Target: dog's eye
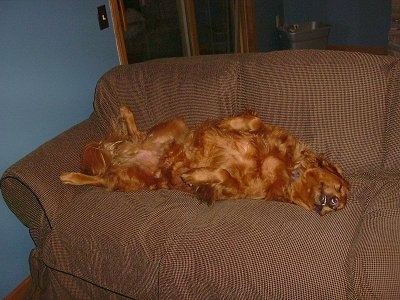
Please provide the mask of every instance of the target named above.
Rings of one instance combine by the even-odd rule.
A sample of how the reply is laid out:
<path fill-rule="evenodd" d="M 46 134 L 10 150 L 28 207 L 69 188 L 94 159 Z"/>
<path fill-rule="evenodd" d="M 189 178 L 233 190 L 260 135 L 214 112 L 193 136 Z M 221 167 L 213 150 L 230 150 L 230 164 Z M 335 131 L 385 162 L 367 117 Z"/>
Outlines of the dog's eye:
<path fill-rule="evenodd" d="M 339 203 L 339 198 L 335 196 L 333 197 L 331 197 L 328 202 L 329 207 L 333 209 L 336 209 L 338 207 Z"/>
<path fill-rule="evenodd" d="M 327 202 L 327 196 L 326 195 L 322 195 L 320 199 L 320 202 L 322 206 L 325 206 Z"/>

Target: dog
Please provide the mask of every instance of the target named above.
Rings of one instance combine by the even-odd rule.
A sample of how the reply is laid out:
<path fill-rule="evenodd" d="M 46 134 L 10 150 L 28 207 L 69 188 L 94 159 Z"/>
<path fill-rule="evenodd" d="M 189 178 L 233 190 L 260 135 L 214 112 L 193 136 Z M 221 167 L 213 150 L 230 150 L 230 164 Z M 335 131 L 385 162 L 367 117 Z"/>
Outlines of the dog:
<path fill-rule="evenodd" d="M 176 118 L 159 124 L 144 132 L 138 130 L 133 113 L 128 107 L 124 106 L 120 108 L 120 117 L 109 136 L 100 141 L 90 141 L 83 149 L 81 164 L 81 172 L 71 172 L 62 174 L 60 178 L 63 183 L 75 185 L 91 185 L 105 188 L 111 191 L 133 191 L 141 189 L 175 189 L 194 194 L 201 200 L 210 204 L 217 200 L 252 199 L 281 201 L 295 204 L 323 215 L 344 208 L 349 194 L 350 184 L 344 177 L 343 171 L 339 165 L 330 162 L 321 154 L 316 153 L 286 130 L 282 128 L 264 123 L 256 114 L 248 112 L 218 120 L 208 120 L 193 129 L 189 128 L 182 119 Z"/>

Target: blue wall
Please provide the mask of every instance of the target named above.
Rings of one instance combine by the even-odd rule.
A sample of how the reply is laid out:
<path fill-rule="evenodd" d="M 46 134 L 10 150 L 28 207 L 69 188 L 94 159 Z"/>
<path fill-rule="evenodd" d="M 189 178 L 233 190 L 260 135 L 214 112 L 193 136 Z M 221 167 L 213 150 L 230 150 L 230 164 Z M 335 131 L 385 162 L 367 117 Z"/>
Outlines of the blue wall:
<path fill-rule="evenodd" d="M 14 0 L 0 0 L 0 173 L 17 160 L 47 140 L 85 118 L 91 113 L 93 96 L 96 81 L 106 70 L 118 64 L 118 59 L 112 26 L 100 32 L 97 21 L 97 6 L 105 4 L 111 21 L 111 14 L 106 0 L 75 0 L 65 1 L 55 0 L 51 1 L 41 0 L 32 1 Z M 8 209 L 4 201 L 0 198 L 0 297 L 1 299 L 29 274 L 28 256 L 34 245 L 27 230 Z"/>
<path fill-rule="evenodd" d="M 371 47 L 387 47 L 388 34 L 391 22 L 391 0 L 306 0 L 284 0 L 284 6 L 285 22 L 289 24 L 305 22 L 314 20 L 321 21 L 331 24 L 332 26 L 328 42 L 331 45 L 341 45 Z"/>
<path fill-rule="evenodd" d="M 283 0 L 255 0 L 255 16 L 256 20 L 257 42 L 257 51 L 265 51 L 280 50 L 280 40 L 276 30 L 276 16 L 279 16 L 281 21 L 283 17 Z"/>

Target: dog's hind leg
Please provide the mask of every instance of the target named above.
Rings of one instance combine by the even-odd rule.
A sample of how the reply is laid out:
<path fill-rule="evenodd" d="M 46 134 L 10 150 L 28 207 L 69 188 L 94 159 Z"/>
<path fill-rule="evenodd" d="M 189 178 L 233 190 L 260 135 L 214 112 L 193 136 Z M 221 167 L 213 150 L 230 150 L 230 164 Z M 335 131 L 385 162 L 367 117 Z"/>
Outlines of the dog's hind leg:
<path fill-rule="evenodd" d="M 125 122 L 129 136 L 135 137 L 136 136 L 140 135 L 141 133 L 137 128 L 134 116 L 131 110 L 126 106 L 122 106 L 121 108 L 120 106 L 120 113 L 121 117 Z"/>
<path fill-rule="evenodd" d="M 91 185 L 100 187 L 104 187 L 106 186 L 104 181 L 102 177 L 96 176 L 87 175 L 82 173 L 74 172 L 70 172 L 68 173 L 64 173 L 60 175 L 60 179 L 63 183 L 73 185 Z"/>

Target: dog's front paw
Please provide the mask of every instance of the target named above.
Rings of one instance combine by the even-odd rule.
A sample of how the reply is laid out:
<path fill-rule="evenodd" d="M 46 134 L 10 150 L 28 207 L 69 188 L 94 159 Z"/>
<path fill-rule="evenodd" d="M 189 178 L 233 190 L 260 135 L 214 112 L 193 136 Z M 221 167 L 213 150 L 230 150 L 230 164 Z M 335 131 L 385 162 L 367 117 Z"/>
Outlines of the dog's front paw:
<path fill-rule="evenodd" d="M 194 178 L 192 173 L 186 173 L 181 175 L 181 177 L 182 181 L 190 187 L 193 193 L 196 197 L 198 199 L 202 202 L 206 202 L 209 206 L 210 205 L 214 202 L 214 192 L 213 188 L 209 185 L 204 183 L 200 183 Z"/>
<path fill-rule="evenodd" d="M 185 173 L 181 175 L 182 180 L 188 185 L 192 187 L 193 186 L 208 185 L 206 184 L 216 183 L 220 181 L 217 177 L 218 177 L 216 173 L 217 173 L 215 169 L 207 168 L 197 168 L 188 171 Z"/>
<path fill-rule="evenodd" d="M 193 180 L 190 174 L 184 173 L 186 174 L 183 174 L 180 176 L 183 182 L 188 185 L 188 186 L 193 187 Z"/>

